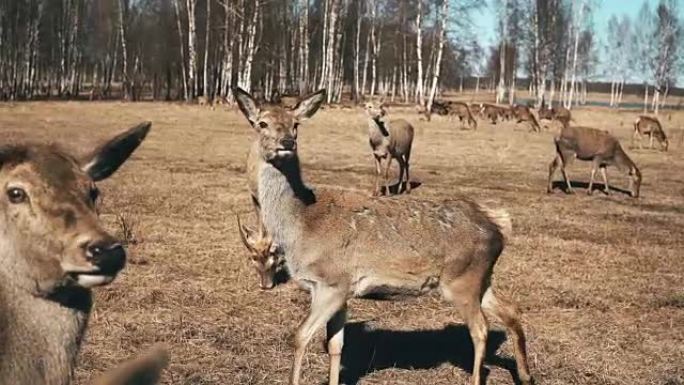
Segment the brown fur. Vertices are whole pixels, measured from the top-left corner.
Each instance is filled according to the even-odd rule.
[[[531,126],[532,131],[541,132],[541,127],[537,119],[530,108],[531,107],[520,105],[515,105],[511,107],[512,115],[517,119],[517,123],[526,122]]]
[[[634,132],[632,138],[632,145],[634,145],[635,138],[638,141],[640,150],[642,147],[642,135],[649,135],[649,149],[653,148],[654,138],[658,141],[662,150],[667,151],[669,146],[669,142],[660,122],[656,117],[641,115],[636,120],[634,123]]]
[[[496,124],[499,119],[504,119],[509,120],[511,116],[510,108],[506,107],[487,103],[483,103],[481,109],[484,118],[489,119],[492,124]]]
[[[79,160],[53,146],[35,145],[20,145],[0,147],[0,184],[5,190],[0,193],[0,316],[0,384],[64,385],[70,382],[92,304],[91,287],[107,284],[114,279],[125,263],[125,253],[122,246],[101,227],[96,210],[97,189],[94,183],[110,176],[138,146],[149,130],[150,123],[144,123],[114,137],[84,159]]]
[[[630,182],[630,189],[633,197],[638,197],[641,183],[641,172],[623,150],[618,140],[607,132],[593,128],[581,127],[572,127],[565,125],[561,131],[560,135],[555,138],[556,156],[549,166],[549,171],[547,192],[551,193],[553,188],[552,180],[555,170],[560,166],[569,193],[573,193],[566,167],[572,163],[575,158],[585,161],[591,161],[593,165],[587,194],[592,194],[593,180],[597,169],[601,170],[604,181],[604,190],[605,194],[610,194],[606,171],[607,166],[613,165],[624,172],[628,172],[631,177]]]
[[[295,335],[295,354],[290,381],[294,385],[299,385],[305,349],[317,329],[326,326],[329,363],[329,384],[338,385],[347,301],[349,297],[406,295],[420,295],[436,288],[465,317],[475,346],[475,358],[472,382],[479,385],[485,351],[488,325],[485,314],[503,322],[512,338],[519,376],[523,383],[531,383],[525,349],[525,339],[516,307],[494,296],[490,284],[493,267],[503,249],[504,239],[500,225],[508,228],[508,217],[504,212],[488,210],[465,198],[456,198],[438,203],[413,198],[377,199],[352,191],[321,189],[314,192],[303,183],[297,152],[284,154],[272,150],[292,132],[271,129],[259,130],[258,192],[263,224],[282,250],[286,266],[293,279],[312,293],[311,311]],[[290,121],[301,114],[312,116],[325,94],[318,92],[305,100],[306,110],[292,112]],[[256,107],[252,97],[241,91],[241,109],[249,121],[253,122]]]
[[[465,120],[469,127],[475,130],[477,129],[477,122],[474,117],[472,113],[468,104],[461,102],[456,101],[450,103],[448,107],[450,117],[451,116],[457,116],[462,123]]]
[[[237,217],[237,224],[241,240],[250,253],[250,259],[260,279],[260,288],[263,290],[271,290],[275,285],[275,278],[276,272],[279,262],[278,247],[273,242],[272,238],[266,232],[265,228],[260,224],[258,232],[242,224],[238,215]]]
[[[157,345],[140,355],[123,363],[96,379],[91,385],[150,385],[155,384],[159,381],[162,370],[168,365],[169,358],[168,353],[164,347]]]

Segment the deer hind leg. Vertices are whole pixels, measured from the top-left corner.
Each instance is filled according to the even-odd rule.
[[[405,190],[407,194],[410,194],[411,190],[411,186],[409,169],[410,159],[410,149],[404,157],[405,167],[405,175],[406,181]]]
[[[587,193],[588,195],[592,195],[593,191],[593,182],[595,175],[597,169],[599,165],[598,165],[596,161],[595,160],[592,164],[592,168],[590,174],[590,178]]]
[[[399,175],[397,187],[397,192],[400,193],[404,191],[403,176],[404,178],[405,168],[405,162],[402,154],[397,157],[397,161],[399,165]]]
[[[312,300],[309,314],[299,327],[295,336],[295,351],[293,364],[290,379],[290,385],[299,385],[301,376],[301,369],[307,345],[313,337],[315,332],[333,320],[333,326],[339,323],[339,319],[332,320],[337,313],[344,310],[346,303],[346,294],[344,289],[336,287],[335,288],[319,284],[312,290]],[[333,348],[339,347],[341,352],[341,346],[340,339],[343,335],[341,330],[337,330],[329,341],[332,341]],[[338,360],[331,358],[331,366]]]
[[[547,193],[552,193],[553,191],[553,176],[555,172],[558,167],[559,163],[562,163],[562,160],[560,159],[560,155],[556,155],[556,156],[553,160],[549,165],[549,173],[548,178]]]
[[[380,187],[379,183],[382,171],[381,166],[381,158],[376,155],[374,156],[376,169],[375,182],[375,186],[372,195],[376,196],[380,195]]]
[[[346,322],[346,307],[337,312],[327,324],[326,328],[327,332],[327,350],[329,357],[329,385],[339,385],[339,376],[341,364],[341,357],[344,339],[344,326]]]
[[[516,362],[518,378],[523,385],[531,384],[533,380],[530,374],[526,349],[526,338],[520,320],[520,311],[514,304],[496,297],[493,292],[490,286],[485,292],[482,301],[482,308],[487,315],[500,322],[505,326],[508,336],[512,339],[514,354]]]
[[[606,167],[604,166],[602,167],[600,167],[604,183],[604,192],[606,195],[610,195],[610,190],[607,175]]]

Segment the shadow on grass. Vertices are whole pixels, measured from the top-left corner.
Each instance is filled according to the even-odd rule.
[[[396,183],[390,185],[389,188],[389,195],[395,195],[400,193],[404,193],[403,186],[399,184],[401,183],[396,182]],[[412,190],[421,186],[423,182],[413,180],[409,182]],[[387,189],[385,186],[381,186],[381,189],[380,194],[383,195],[387,195]]]
[[[365,375],[388,368],[415,369],[426,369],[435,368],[445,363],[449,363],[471,373],[474,359],[472,342],[466,325],[450,325],[440,330],[399,331],[369,329],[364,322],[346,323],[344,335],[345,341],[342,358],[343,369],[340,378],[345,385],[356,385]],[[514,358],[497,357],[496,352],[507,338],[503,331],[494,330],[489,332],[485,363],[509,370],[517,385],[519,382]],[[482,373],[484,384],[488,375],[488,370],[484,368]]]
[[[571,181],[570,183],[573,189],[583,189],[585,193],[589,186],[588,182]],[[568,194],[565,181],[553,181],[552,185],[554,190],[559,189]],[[609,186],[610,191],[630,196],[631,192],[629,190],[616,187],[612,186]],[[604,187],[604,183],[594,183],[592,187],[592,191],[598,190],[603,193]]]

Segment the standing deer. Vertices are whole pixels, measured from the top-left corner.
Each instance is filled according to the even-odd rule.
[[[640,115],[634,123],[634,132],[632,138],[632,147],[636,138],[638,141],[640,150],[642,147],[642,135],[649,135],[649,149],[653,149],[654,138],[658,140],[659,144],[664,151],[667,151],[669,146],[669,142],[660,122],[657,118],[644,115]]]
[[[422,295],[436,288],[462,314],[469,328],[475,349],[472,385],[479,385],[486,348],[488,324],[485,314],[503,323],[512,339],[518,374],[523,385],[532,383],[527,361],[525,338],[517,307],[495,296],[490,283],[493,268],[504,247],[504,233],[510,232],[510,219],[504,210],[489,210],[465,198],[456,198],[438,203],[406,197],[401,199],[373,199],[355,191],[327,189],[312,191],[303,182],[295,140],[297,124],[314,115],[325,99],[325,91],[321,90],[307,97],[294,109],[260,107],[248,93],[239,89],[235,93],[237,102],[250,124],[258,133],[256,140],[259,155],[258,190],[262,221],[267,231],[282,251],[283,258],[291,277],[312,294],[309,313],[295,334],[295,352],[290,380],[291,385],[299,385],[306,347],[318,329],[326,325],[329,360],[329,384],[338,385],[348,298],[376,295]]]
[[[385,172],[384,176],[385,192],[388,196],[390,194],[389,185],[389,172],[392,159],[396,159],[400,167],[399,178],[399,189],[410,193],[411,187],[409,173],[409,164],[414,133],[414,128],[409,122],[403,119],[390,120],[386,118],[386,112],[382,104],[377,107],[370,102],[365,105],[366,113],[368,117],[369,133],[369,142],[375,159],[376,171],[375,186],[373,192],[374,196],[380,195],[381,190],[379,184],[380,176],[382,172],[382,161],[386,158]],[[404,183],[404,174],[406,179]]]
[[[556,148],[556,156],[549,166],[549,171],[547,192],[552,194],[553,188],[552,180],[556,169],[560,166],[567,188],[567,193],[574,193],[566,169],[576,158],[585,161],[592,161],[592,167],[587,194],[592,195],[593,182],[597,168],[601,171],[604,183],[604,193],[610,194],[606,170],[607,166],[614,165],[620,170],[630,175],[630,184],[629,188],[632,197],[638,197],[642,178],[639,169],[623,150],[618,140],[606,131],[585,127],[571,127],[565,124],[559,136],[554,139]]]
[[[471,112],[470,108],[467,103],[461,102],[456,101],[452,102],[448,105],[449,115],[452,116],[457,116],[460,122],[466,121],[469,127],[475,130],[477,129],[477,122],[473,116]]]
[[[98,191],[95,183],[111,176],[133,152],[147,135],[151,124],[143,123],[115,136],[84,158],[79,160],[53,146],[41,145],[0,145],[0,185],[4,189],[0,197],[0,384],[63,385],[70,383],[92,305],[91,288],[112,282],[125,265],[126,253],[122,245],[102,228],[96,210]],[[136,367],[151,374],[161,371],[160,365],[142,365],[143,359]],[[116,378],[123,379],[141,372],[121,369]],[[125,384],[111,380],[102,384]]]

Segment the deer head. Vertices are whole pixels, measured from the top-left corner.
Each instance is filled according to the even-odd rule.
[[[136,126],[114,137],[97,148],[84,158],[79,160],[53,146],[37,145],[0,147],[0,247],[5,252],[0,254],[0,262],[21,285],[41,295],[49,295],[60,287],[78,286],[86,288],[110,283],[124,266],[126,259],[126,252],[120,243],[102,228],[96,209],[99,191],[95,183],[108,178],[120,167],[145,138],[151,126],[149,122]]]
[[[239,216],[236,215],[238,227],[241,239],[243,243],[250,253],[250,259],[260,278],[260,288],[263,290],[271,290],[275,285],[275,275],[279,262],[278,253],[278,246],[274,244],[272,239],[266,232],[262,225],[258,233],[252,229],[241,223]]]
[[[322,89],[305,97],[293,108],[286,108],[280,105],[270,105],[260,106],[252,96],[238,87],[234,92],[238,106],[251,125],[259,134],[261,154],[267,162],[276,162],[283,159],[291,158],[296,155],[297,147],[297,136],[299,124],[313,116],[324,102],[326,97],[326,91]]]

